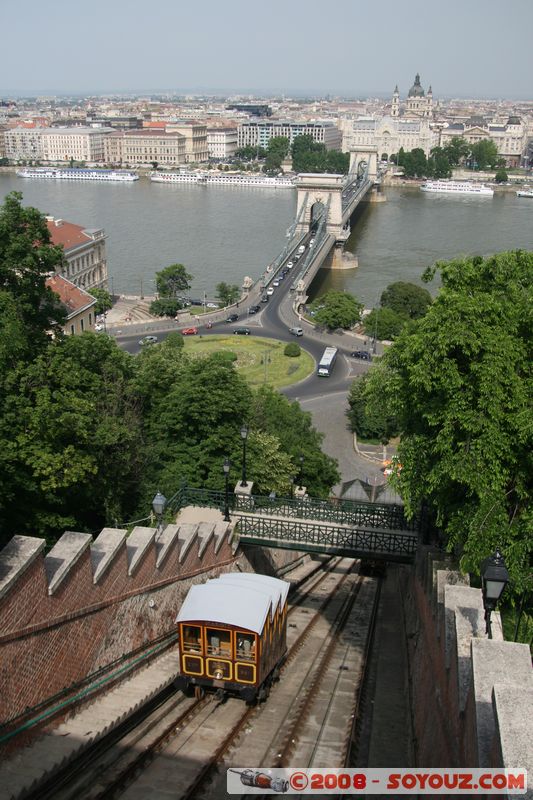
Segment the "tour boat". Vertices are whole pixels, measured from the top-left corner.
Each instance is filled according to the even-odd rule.
[[[492,197],[494,193],[492,189],[482,184],[477,184],[470,181],[428,180],[421,185],[420,189],[425,192],[432,193],[445,193],[463,195],[490,196]]]
[[[62,180],[100,181],[129,182],[135,181],[140,178],[136,173],[132,172],[116,170],[73,168],[59,169],[46,167],[25,168],[20,170],[16,173],[18,177],[27,178],[44,178]]]
[[[533,189],[525,189],[517,191],[516,192],[516,196],[519,197],[533,198]]]
[[[179,171],[177,172],[157,172],[151,173],[150,178],[152,182],[169,183],[194,183],[208,185],[235,185],[264,188],[266,187],[279,188],[293,188],[294,186],[292,179],[285,177],[273,177],[258,175],[236,174],[228,174],[217,172],[202,173],[196,172]]]

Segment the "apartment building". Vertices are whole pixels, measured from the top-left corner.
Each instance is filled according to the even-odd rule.
[[[46,129],[38,127],[20,127],[9,127],[4,130],[4,145],[5,157],[15,163],[22,161],[41,161],[44,157],[41,133]]]
[[[507,167],[517,167],[521,165],[526,157],[529,137],[527,127],[518,116],[510,116],[505,124],[495,124],[479,119],[473,119],[464,123],[453,123],[443,126],[440,132],[440,146],[444,147],[455,137],[459,136],[465,139],[468,143],[473,144],[485,139],[490,139],[498,147],[498,153],[505,161]]]
[[[49,128],[41,130],[43,160],[54,163],[68,162],[72,160],[78,162],[104,162],[104,143],[107,136],[111,133],[112,129],[108,128],[79,127]]]
[[[342,144],[342,133],[333,121],[304,122],[281,120],[260,120],[254,121],[250,120],[241,124],[238,130],[238,147],[250,146],[267,148],[271,138],[278,137],[287,137],[291,145],[297,136],[304,135],[310,135],[314,141],[324,144],[327,149],[341,150]]]
[[[185,163],[201,163],[209,161],[209,153],[207,137],[207,125],[195,122],[182,121],[184,122],[171,122],[166,126],[167,133],[178,133],[185,138]]]
[[[224,160],[230,158],[234,155],[238,147],[238,133],[236,128],[212,128],[207,130],[207,140],[209,155],[209,159]]]
[[[86,229],[81,226],[47,215],[46,220],[52,243],[64,247],[65,264],[60,274],[81,289],[107,288],[108,276],[105,243],[106,238],[103,229]]]
[[[114,132],[105,139],[105,163],[127,166],[149,166],[155,162],[163,166],[172,166],[186,163],[186,142],[184,137],[176,132],[169,132],[164,129],[139,129],[128,131]]]

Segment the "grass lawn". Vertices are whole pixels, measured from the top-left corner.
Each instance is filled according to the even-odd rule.
[[[276,340],[237,335],[204,336],[185,337],[185,352],[189,355],[209,355],[219,351],[232,351],[237,357],[237,361],[233,362],[251,387],[256,387],[267,384],[275,388],[280,388],[302,380],[315,370],[315,361],[303,348],[299,357],[288,357],[284,355],[285,342]]]

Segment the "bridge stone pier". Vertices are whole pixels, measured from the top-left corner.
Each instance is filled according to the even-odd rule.
[[[295,235],[302,235],[308,232],[314,220],[318,218],[325,207],[328,207],[327,232],[335,236],[335,239],[344,241],[343,234],[343,210],[342,195],[345,183],[345,176],[333,174],[309,174],[303,173],[298,176],[296,183],[298,195],[296,216],[299,221],[296,228]]]
[[[360,166],[364,161],[368,166],[368,176],[370,180],[375,181],[378,176],[378,153],[377,148],[369,146],[352,146],[350,149],[350,161],[349,174],[357,174],[360,168]]]

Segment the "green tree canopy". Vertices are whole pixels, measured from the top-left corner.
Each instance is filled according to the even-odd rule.
[[[393,340],[397,338],[407,323],[407,318],[405,315],[387,307],[374,309],[363,318],[363,324],[366,335],[374,337],[380,340]]]
[[[458,166],[468,155],[470,151],[470,144],[462,137],[457,136],[451,139],[447,145],[442,149],[448,160],[451,166]]]
[[[498,547],[504,555],[517,593],[525,589],[531,568],[533,516],[530,505],[533,472],[532,357],[533,303],[533,253],[518,251],[503,253],[484,259],[476,256],[438,264],[425,275],[429,281],[439,270],[443,285],[426,315],[403,333],[382,359],[383,369],[369,377],[369,390],[398,420],[401,436],[398,454],[403,467],[396,482],[409,512],[414,512],[424,500],[434,512],[451,550],[459,554],[465,570],[477,572],[481,561]]]
[[[240,297],[240,290],[238,285],[231,285],[225,282],[221,282],[216,285],[216,296],[219,301],[221,306],[225,307],[234,304]]]
[[[498,183],[506,183],[508,180],[508,175],[505,169],[501,169],[496,172],[494,180]]]
[[[190,290],[190,283],[193,277],[186,269],[183,264],[176,263],[171,265],[160,271],[156,272],[156,285],[158,294],[162,297],[167,297],[174,298],[181,292]]]
[[[347,413],[350,423],[350,427],[361,439],[378,439],[386,444],[392,437],[397,435],[398,429],[397,420],[389,414],[381,401],[376,402],[377,398],[368,391],[368,376],[364,375],[355,379],[350,388],[348,399],[349,409]],[[378,365],[374,365],[371,369],[376,371],[382,368]]]
[[[317,324],[326,326],[330,329],[341,328],[346,329],[350,329],[359,321],[363,305],[356,297],[345,292],[332,290],[316,299],[310,306],[310,310],[314,312],[314,319]]]
[[[385,289],[381,296],[381,306],[389,308],[396,312],[405,316],[406,318],[417,319],[424,316],[432,302],[432,297],[428,290],[413,283],[399,281],[391,284]]]
[[[64,263],[63,248],[52,245],[44,216],[35,208],[22,206],[22,193],[13,192],[6,197],[0,209],[0,292],[4,293],[2,304],[9,307],[8,321],[0,317],[0,336],[3,340],[7,333],[4,329],[5,324],[14,325],[17,318],[19,335],[16,342],[4,342],[5,350],[16,350],[21,356],[24,352],[28,357],[37,353],[47,345],[51,333],[60,337],[66,315],[56,295],[46,285],[46,276],[60,270]]]
[[[89,294],[91,294],[97,301],[95,308],[95,312],[98,314],[102,314],[111,309],[113,304],[111,295],[108,291],[102,288],[94,288],[89,290]]]
[[[475,169],[483,170],[489,167],[494,168],[498,166],[500,160],[496,144],[491,139],[485,139],[471,145],[470,152],[470,160]]]

